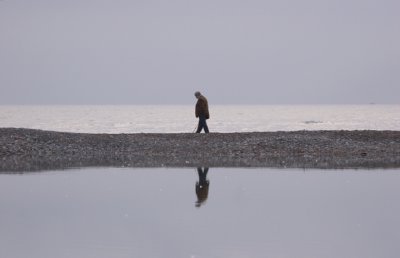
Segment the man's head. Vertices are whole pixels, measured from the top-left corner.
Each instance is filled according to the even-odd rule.
[[[202,94],[198,91],[197,90],[194,94],[196,98],[199,98],[201,95]]]

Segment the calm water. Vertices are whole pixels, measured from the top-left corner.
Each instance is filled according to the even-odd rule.
[[[17,175],[0,174],[0,257],[14,258],[111,257],[186,257],[284,257],[311,258],[315,257],[334,258],[397,258],[400,252],[400,170],[331,170],[237,169],[210,169],[206,175],[194,169],[141,169],[93,168],[89,169],[32,173]]]
[[[0,106],[0,127],[20,127],[71,132],[106,133],[157,133],[192,132],[197,124],[194,114],[194,106]],[[311,106],[214,106],[210,106],[211,118],[208,122],[211,132],[241,132],[266,131],[315,130],[400,130],[400,105],[351,105],[331,106],[327,105]]]

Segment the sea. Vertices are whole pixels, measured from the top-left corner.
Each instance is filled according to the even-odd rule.
[[[27,128],[68,132],[97,133],[192,133],[197,126],[197,120],[194,115],[194,107],[186,105],[178,106],[159,105],[137,106],[113,106],[109,105],[93,106],[88,105],[82,106],[0,106],[0,127],[8,127]],[[400,130],[400,105],[374,105],[369,105],[224,105],[210,105],[210,118],[207,122],[211,132],[218,132],[222,133],[237,132],[286,131],[309,130]]]

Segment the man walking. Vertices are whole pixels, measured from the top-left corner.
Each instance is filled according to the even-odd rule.
[[[206,121],[210,116],[209,114],[208,103],[207,99],[198,91],[196,91],[194,95],[198,100],[196,104],[195,110],[195,114],[199,119],[199,121],[196,133],[200,133],[203,128],[204,128],[205,133],[209,133],[209,130]]]

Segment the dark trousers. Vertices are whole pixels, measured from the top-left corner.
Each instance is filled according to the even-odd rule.
[[[199,184],[202,185],[207,184],[207,174],[209,169],[208,167],[204,167],[204,171],[202,167],[198,167],[197,169],[199,178]]]
[[[206,118],[202,116],[199,117],[199,122],[198,127],[196,133],[200,133],[203,128],[204,128],[205,133],[209,133],[209,130],[206,122]]]

